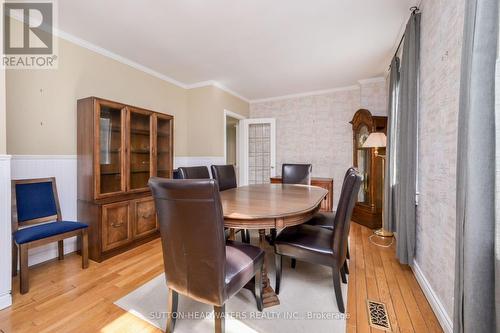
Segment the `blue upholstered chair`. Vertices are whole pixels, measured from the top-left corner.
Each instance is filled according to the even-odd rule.
[[[82,258],[82,268],[88,268],[88,241],[87,224],[62,220],[55,178],[42,178],[44,179],[12,180],[12,229],[13,233],[12,248],[12,254],[13,276],[17,275],[17,258],[19,249],[20,277],[20,291],[22,295],[29,291],[28,268],[28,249],[58,241],[59,261],[64,258],[63,240],[70,237],[78,236]]]

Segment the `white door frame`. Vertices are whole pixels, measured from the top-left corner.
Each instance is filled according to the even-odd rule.
[[[248,140],[249,136],[248,129],[250,124],[258,124],[269,123],[271,126],[271,131],[270,135],[271,143],[271,153],[270,160],[271,168],[270,173],[271,177],[276,176],[276,122],[275,118],[253,118],[240,121],[240,146],[241,150],[239,158],[241,162],[240,165],[240,185],[248,185],[248,181],[249,175],[248,176],[249,164],[248,159],[249,145]]]
[[[238,119],[240,121],[247,118],[239,114],[226,109],[224,109],[223,116],[223,131],[224,135],[223,136],[224,158],[224,163],[227,163],[227,133],[226,129],[227,123],[227,118],[228,116],[232,118]],[[240,154],[241,150],[241,139],[240,141],[241,136],[239,135],[240,129],[240,123],[236,127],[236,158],[238,170],[237,171],[237,175],[240,177],[241,161],[242,163]]]

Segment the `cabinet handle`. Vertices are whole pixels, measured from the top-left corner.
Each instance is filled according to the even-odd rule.
[[[112,223],[111,226],[115,228],[121,227],[124,223],[122,222],[118,223]]]

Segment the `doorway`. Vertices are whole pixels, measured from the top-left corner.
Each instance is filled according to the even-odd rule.
[[[232,112],[228,110],[224,110],[224,158],[225,164],[232,165],[234,166],[236,174],[238,184],[240,184],[240,141],[240,132],[239,134],[240,121],[246,118],[236,113]]]

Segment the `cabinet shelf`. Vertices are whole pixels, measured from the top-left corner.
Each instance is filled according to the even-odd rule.
[[[130,130],[131,134],[136,135],[143,135],[150,136],[151,132],[150,130],[138,129],[132,129]]]

